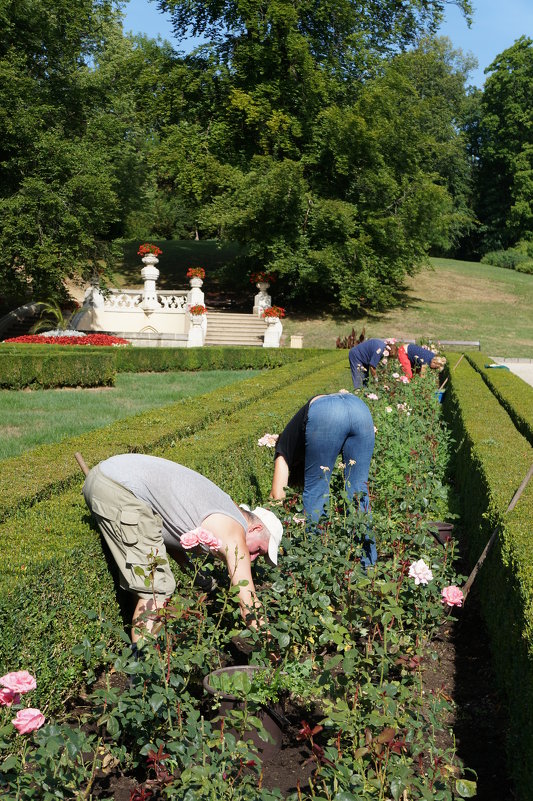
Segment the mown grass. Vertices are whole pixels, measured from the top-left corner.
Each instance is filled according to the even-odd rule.
[[[371,314],[361,317],[326,314],[319,316],[291,313],[284,321],[284,332],[288,346],[291,334],[303,334],[305,347],[334,347],[337,336],[346,336],[353,326],[358,334],[365,327],[366,336],[395,337],[399,339],[464,340],[481,341],[481,350],[494,356],[521,357],[533,358],[533,276],[483,264],[445,259],[432,259],[432,267],[424,270],[410,280],[397,308],[381,314]],[[280,304],[282,299],[274,298]]]
[[[253,376],[258,371],[217,371],[169,373],[117,374],[115,387],[91,389],[65,389],[26,391],[0,391],[0,459],[16,456],[38,445],[57,442],[66,437],[75,436],[84,432],[103,427],[116,421],[150,409],[164,406],[186,397],[196,396]]]

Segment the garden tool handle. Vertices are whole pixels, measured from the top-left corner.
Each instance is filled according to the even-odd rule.
[[[495,540],[497,535],[499,526],[497,525],[494,529],[489,540],[486,545],[482,553],[471,572],[463,588],[463,598],[465,601],[472,584]],[[533,474],[533,463],[529,469],[527,474],[519,486],[506,510],[506,514],[512,511],[516,505],[523,491],[527,485]]]
[[[74,456],[78,463],[85,476],[87,476],[89,472],[89,469],[86,464],[80,452],[76,452],[75,451]]]

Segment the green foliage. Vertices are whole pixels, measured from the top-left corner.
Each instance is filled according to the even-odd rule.
[[[500,377],[487,376],[487,383],[469,362],[479,364],[472,354],[453,369],[459,358],[457,354],[449,354],[450,383],[444,408],[458,445],[454,467],[456,484],[459,488],[466,545],[471,565],[478,559],[494,528],[498,526],[498,537],[476,579],[476,590],[480,595],[483,614],[492,641],[496,676],[507,698],[510,725],[508,750],[510,767],[520,798],[528,798],[532,784],[533,746],[530,710],[533,703],[533,546],[530,534],[530,523],[533,512],[533,483],[529,483],[512,513],[506,514],[507,507],[533,461],[533,448],[517,430],[513,422],[487,384],[497,387],[497,393],[509,403],[509,395]]]
[[[511,418],[516,428],[533,447],[533,388],[520,378],[509,371],[505,370],[486,368],[487,364],[493,363],[491,358],[484,354],[471,352],[465,356],[470,363],[480,374],[487,385]]]
[[[53,682],[42,688],[41,663],[51,651],[58,685],[65,679],[63,655],[69,653],[71,671],[84,664],[90,692],[88,717],[98,748],[78,728],[52,722],[38,732],[25,756],[21,757],[7,728],[2,731],[0,750],[6,757],[0,777],[3,790],[31,798],[34,790],[50,787],[50,800],[68,791],[85,791],[106,760],[137,779],[137,791],[160,789],[168,797],[272,801],[281,795],[262,788],[260,759],[247,742],[251,735],[262,734],[263,701],[291,699],[301,709],[301,740],[313,763],[312,788],[298,790],[298,799],[371,798],[431,797],[451,801],[455,792],[466,797],[475,791],[475,783],[464,780],[452,750],[443,752],[435,738],[451,708],[444,693],[423,694],[420,665],[426,646],[444,619],[440,588],[460,578],[455,574],[453,546],[444,552],[424,527],[426,518],[445,511],[444,476],[450,442],[440,418],[433,376],[423,377],[407,387],[393,379],[390,366],[376,401],[369,399],[378,431],[371,481],[375,502],[372,523],[381,556],[376,566],[365,575],[360,569],[361,537],[367,526],[343,491],[342,466],[335,470],[332,502],[326,527],[311,536],[293,517],[302,507],[297,497],[277,509],[284,522],[283,552],[277,570],[260,563],[254,567],[269,620],[270,640],[251,630],[248,635],[254,644],[253,663],[264,667],[264,677],[242,682],[240,706],[227,716],[223,730],[215,729],[219,703],[207,704],[201,690],[201,679],[228,659],[229,642],[241,625],[234,591],[222,582],[218,594],[210,599],[193,588],[194,574],[177,571],[177,593],[160,615],[163,628],[157,641],[145,643],[140,660],[132,658],[128,637],[119,625],[106,588],[97,593],[90,583],[89,594],[102,603],[91,613],[72,655],[69,648],[79,629],[58,632],[50,619],[44,649],[35,616],[30,620],[40,653],[27,649],[21,609],[16,611],[23,665],[38,675],[32,705],[49,697]],[[257,434],[284,422],[312,391],[336,389],[347,372],[345,355],[332,353],[329,364],[278,389],[249,408],[237,410],[195,437],[158,452],[169,457],[188,452],[191,466],[209,464],[207,473],[231,493],[241,484],[260,497],[268,492],[272,471],[272,453],[256,445]],[[37,521],[48,513],[48,539],[60,549],[59,518],[65,503],[70,511],[65,523],[72,541],[61,555],[68,568],[76,551],[83,565],[83,548],[98,541],[85,516],[79,520],[81,498],[73,506],[71,493],[43,504],[17,520],[19,530],[41,532]],[[434,574],[428,585],[417,586],[407,574],[408,564],[423,557]],[[392,470],[403,476],[403,483],[391,488],[388,477]],[[94,757],[92,769],[82,755],[91,746]],[[32,584],[35,608],[43,588]],[[66,584],[80,576],[62,569]],[[102,679],[95,681],[96,666],[106,669]],[[90,548],[94,568],[103,563]],[[123,682],[120,690],[111,679],[111,672]],[[52,586],[58,572],[49,564]],[[249,475],[245,455],[256,467]],[[9,668],[18,654],[11,649]],[[32,769],[22,770],[23,757]],[[276,654],[276,669],[269,661]]]
[[[511,46],[498,55],[488,69],[488,75],[481,100],[479,129],[474,131],[478,161],[476,190],[477,204],[476,210],[481,223],[482,251],[510,248],[522,238],[530,238],[533,231],[533,152],[530,132],[533,118],[533,113],[530,100],[533,90],[533,39],[523,36]]]
[[[47,345],[19,346],[3,344],[0,351],[0,388],[14,390],[28,388],[113,386],[115,371],[114,354],[101,348],[92,350],[65,348]]]
[[[511,249],[505,250],[490,251],[481,257],[481,262],[495,266],[515,270],[522,273],[533,274],[533,257],[516,249]]]

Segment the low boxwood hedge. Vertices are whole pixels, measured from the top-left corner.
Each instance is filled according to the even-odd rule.
[[[487,385],[507,412],[522,435],[533,445],[533,388],[519,377],[515,375],[509,370],[497,368],[487,368],[486,364],[495,364],[491,358],[481,353],[471,353],[466,356],[470,363],[480,374]]]
[[[226,346],[214,346],[198,348],[152,348],[140,347],[115,349],[115,361],[117,372],[149,372],[186,371],[220,369],[258,369],[276,367],[289,363],[306,360],[321,353],[318,349],[290,349]]]
[[[494,528],[498,527],[499,533],[496,541],[477,577],[472,591],[479,593],[482,611],[491,638],[496,677],[509,703],[509,762],[520,799],[530,799],[533,785],[533,724],[531,713],[533,706],[533,544],[530,527],[533,514],[533,482],[528,485],[513,512],[507,515],[506,509],[533,461],[533,448],[517,429],[513,421],[477,370],[464,358],[459,365],[456,359],[450,359],[450,383],[444,408],[458,445],[455,463],[455,478],[461,497],[465,545],[472,566],[478,559]]]
[[[120,614],[111,572],[107,567],[98,536],[80,493],[83,478],[73,458],[72,442],[60,443],[65,450],[59,462],[63,471],[67,460],[76,471],[64,488],[53,496],[13,510],[0,529],[8,564],[0,579],[0,663],[11,670],[27,668],[40,676],[38,692],[32,700],[53,709],[59,707],[67,693],[72,693],[83,680],[78,661],[72,657],[71,648],[95,631],[98,621],[87,621],[83,611],[88,608],[102,612],[110,621],[119,622]],[[171,440],[169,432],[162,438],[158,429],[150,446],[148,435],[152,414],[134,417],[145,436],[143,447],[145,451],[182,462],[205,473],[240,502],[254,503],[269,493],[272,465],[257,446],[257,438],[270,428],[280,428],[309,396],[321,392],[336,391],[351,379],[346,359],[333,351],[299,365],[288,366],[251,380],[257,387],[247,395],[247,403],[242,403],[239,394],[243,386],[217,391],[217,413],[208,418],[209,424],[197,425]],[[86,439],[83,454],[90,466],[109,455],[126,450],[125,428],[115,439],[116,427],[111,426]],[[209,395],[194,400],[197,421],[209,413],[210,399]],[[135,449],[135,439],[130,436],[128,449]],[[48,462],[48,471],[53,474],[56,464]],[[160,412],[168,416],[168,407]]]
[[[42,346],[18,346],[2,345],[0,352],[0,388],[17,390],[25,388],[79,387],[109,386],[114,384],[115,366],[114,353],[109,349],[96,348],[88,350]]]
[[[79,477],[79,468],[73,458],[73,452],[91,453],[93,462],[97,462],[117,452],[153,452],[154,447],[162,447],[205,427],[218,418],[226,416],[240,407],[246,407],[278,387],[279,383],[286,383],[312,373],[332,360],[345,361],[335,352],[319,351],[304,361],[288,365],[275,371],[268,371],[257,377],[232,386],[222,388],[204,396],[183,400],[171,405],[119,421],[97,432],[93,431],[50,445],[43,445],[32,450],[30,460],[27,454],[2,461],[0,477],[0,521],[13,512],[66,488]]]

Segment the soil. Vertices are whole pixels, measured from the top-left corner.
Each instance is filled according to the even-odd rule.
[[[477,798],[481,801],[511,801],[514,797],[505,762],[505,737],[507,722],[504,708],[497,694],[491,668],[487,635],[480,617],[474,588],[463,608],[454,610],[442,626],[423,664],[424,693],[439,692],[455,701],[455,711],[445,723],[446,728],[437,734],[438,745],[445,749],[453,749],[455,743],[457,757],[463,765],[470,769],[465,778],[476,779],[478,784]],[[301,716],[297,710],[285,710],[290,724],[285,730],[281,750],[263,764],[262,787],[279,788],[284,796],[307,788],[314,767],[308,746],[297,738],[301,723]],[[116,774],[112,769],[96,776],[91,797],[119,801],[131,801],[133,789],[139,785],[134,778]]]

